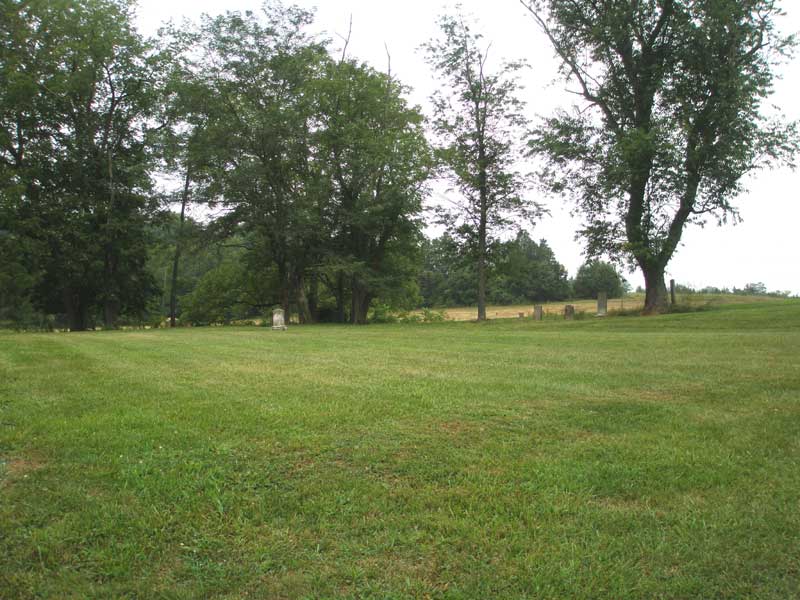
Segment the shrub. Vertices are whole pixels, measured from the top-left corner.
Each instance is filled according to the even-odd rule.
[[[398,319],[393,312],[390,306],[386,304],[378,304],[372,308],[372,314],[369,320],[372,323],[396,323]]]
[[[399,322],[403,324],[413,324],[422,323],[423,319],[422,315],[410,313],[406,311],[399,313],[398,318]]]
[[[444,311],[436,311],[426,308],[422,309],[422,318],[423,322],[429,323],[436,322],[442,322],[446,320],[446,317]]]

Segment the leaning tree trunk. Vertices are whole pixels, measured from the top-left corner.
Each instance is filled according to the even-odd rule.
[[[643,156],[637,166],[630,193],[629,209],[626,218],[626,232],[628,243],[640,251],[634,253],[636,260],[644,275],[646,292],[644,314],[660,314],[668,311],[670,305],[664,275],[666,267],[673,255],[680,241],[684,227],[692,213],[700,180],[698,167],[692,163],[686,188],[681,199],[680,206],[673,217],[666,235],[657,254],[648,254],[643,249],[652,251],[654,244],[644,224],[648,219],[646,191],[654,160],[652,156]]]
[[[291,284],[289,269],[287,264],[282,261],[278,261],[279,289],[279,299],[280,305],[284,312],[285,318],[287,323],[289,322],[290,314]]]

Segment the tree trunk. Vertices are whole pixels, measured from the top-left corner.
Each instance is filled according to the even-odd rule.
[[[88,327],[88,315],[86,307],[77,294],[74,294],[68,289],[63,292],[64,306],[66,313],[69,330],[72,332],[81,331],[85,331]]]
[[[477,321],[486,321],[487,251],[487,231],[489,204],[489,195],[487,169],[485,125],[485,114],[482,110],[478,99],[475,99],[475,130],[478,135],[478,169],[479,215],[478,240],[478,314]]]
[[[486,298],[487,276],[487,267],[486,226],[486,211],[482,208],[478,236],[478,294],[477,298],[478,308],[478,321],[486,321]]]
[[[173,260],[170,293],[170,328],[176,327],[177,295],[177,284],[179,268],[179,264],[182,251],[183,233],[185,218],[185,211],[189,196],[190,182],[190,170],[187,166],[185,177],[185,183],[181,203],[181,207],[179,225],[176,239],[175,250]]]
[[[371,301],[371,297],[367,290],[355,275],[352,280],[351,291],[351,323],[362,325],[367,323],[367,315],[369,307]]]
[[[665,282],[664,275],[665,266],[653,265],[641,266],[644,275],[646,292],[644,314],[660,314],[668,311],[669,305],[669,298]]]
[[[105,250],[105,298],[103,302],[103,317],[105,329],[115,329],[119,311],[120,304],[117,293],[109,293],[109,288],[116,288],[115,282],[116,270],[116,261],[114,255],[114,240],[112,236],[106,243]],[[106,222],[107,229],[111,223],[115,208],[115,192],[113,174],[113,163],[110,149],[107,153],[109,194],[109,203],[108,216]]]
[[[120,303],[115,292],[109,290],[115,288],[115,279],[116,271],[114,261],[112,243],[106,244],[105,257],[105,283],[104,281],[105,290],[103,302],[103,323],[104,329],[115,329],[118,316]]]
[[[337,316],[337,322],[342,323],[346,322],[344,294],[344,274],[340,272],[338,275],[336,290]]]
[[[106,300],[103,307],[104,325],[104,329],[116,329],[116,324],[119,314],[119,303],[114,300]]]
[[[285,262],[279,262],[278,265],[279,283],[280,287],[279,292],[280,305],[284,312],[285,321],[288,325],[290,314],[290,292],[291,284],[289,270]]]
[[[298,315],[299,323],[302,324],[311,323],[312,319],[307,295],[305,289],[305,279],[302,274],[298,274],[294,277],[295,299],[298,310]]]
[[[308,297],[308,308],[312,322],[316,323],[319,319],[318,299],[319,297],[319,278],[316,272],[312,271]]]

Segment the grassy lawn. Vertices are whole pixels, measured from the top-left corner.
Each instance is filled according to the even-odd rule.
[[[66,334],[0,335],[0,598],[800,598],[800,302],[777,301],[660,317],[411,325],[294,327],[284,334],[261,328],[219,328]]]

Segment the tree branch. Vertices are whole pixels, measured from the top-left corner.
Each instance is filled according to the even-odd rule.
[[[608,121],[610,126],[615,133],[621,132],[617,119],[606,102],[601,98],[590,90],[586,80],[587,74],[580,68],[575,60],[570,57],[565,49],[561,47],[554,34],[544,19],[534,7],[532,1],[519,0],[520,4],[526,8],[531,14],[550,41],[554,49],[561,59],[569,68],[574,77],[577,79],[583,91],[583,97],[590,102],[596,105],[602,110]]]

